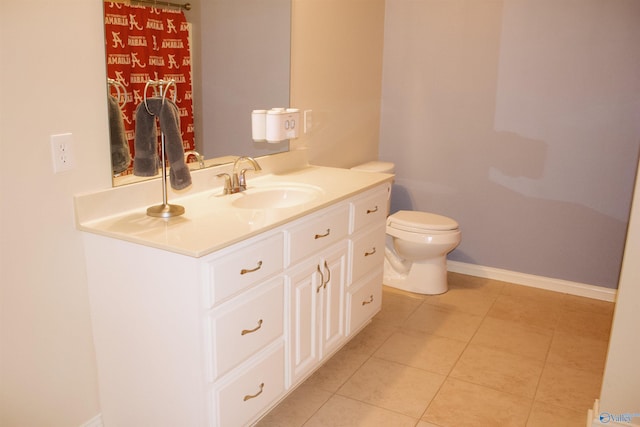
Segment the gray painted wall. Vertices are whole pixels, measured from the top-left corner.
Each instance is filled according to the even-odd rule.
[[[448,259],[514,271],[612,288],[617,286],[640,142],[640,2],[634,0],[503,0],[386,0],[380,159],[396,162],[397,174],[391,209],[420,209],[450,216],[460,223],[463,241]]]

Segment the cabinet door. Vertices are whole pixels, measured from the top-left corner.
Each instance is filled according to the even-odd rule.
[[[301,379],[318,363],[320,356],[319,349],[318,322],[320,299],[320,294],[317,289],[323,285],[319,264],[313,260],[290,273],[291,295],[291,321],[290,344],[291,348],[290,361],[291,366],[290,372],[293,385]]]
[[[320,335],[321,339],[320,350],[320,359],[331,353],[343,342],[345,335],[345,315],[344,317],[347,255],[346,245],[341,244],[333,251],[325,255],[322,260],[321,271],[322,289],[317,293],[321,296],[320,301],[321,306],[319,310],[322,316],[320,327]]]
[[[291,337],[290,371],[292,384],[295,384],[315,368],[324,356],[333,352],[345,340],[345,295],[347,252],[347,244],[343,242],[319,254],[289,273],[291,288]]]

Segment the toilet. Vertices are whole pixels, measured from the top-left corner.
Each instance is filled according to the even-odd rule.
[[[458,223],[454,220],[445,216],[427,212],[401,210],[387,217],[386,226],[387,242],[385,250],[384,278],[383,283],[388,286],[412,292],[429,295],[442,294],[448,290],[447,277],[447,254],[457,247],[461,240],[461,234]],[[394,163],[373,161],[352,168],[352,170],[369,172],[394,173]]]

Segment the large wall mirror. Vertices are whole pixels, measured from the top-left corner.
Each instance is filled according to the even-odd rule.
[[[181,10],[190,26],[189,42],[192,86],[193,126],[195,150],[203,156],[208,166],[223,163],[234,156],[245,155],[257,157],[289,150],[288,140],[278,143],[254,142],[251,137],[251,111],[255,109],[266,109],[289,106],[291,23],[291,0],[188,0],[189,10],[168,6],[166,1],[132,1],[123,3],[143,7],[177,11]],[[114,185],[137,181],[139,177],[133,177],[129,170],[114,176]],[[141,102],[140,94],[127,93],[127,101],[135,104]],[[109,84],[109,96],[116,96],[116,92]],[[107,60],[107,77],[113,79],[117,76],[109,75],[109,65]],[[110,35],[105,35],[108,44]]]

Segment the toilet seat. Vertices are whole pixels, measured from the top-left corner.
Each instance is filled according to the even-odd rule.
[[[408,211],[402,210],[390,215],[387,219],[387,227],[399,230],[416,233],[440,232],[453,231],[457,230],[459,226],[456,221],[448,217],[428,212],[414,211]]]

